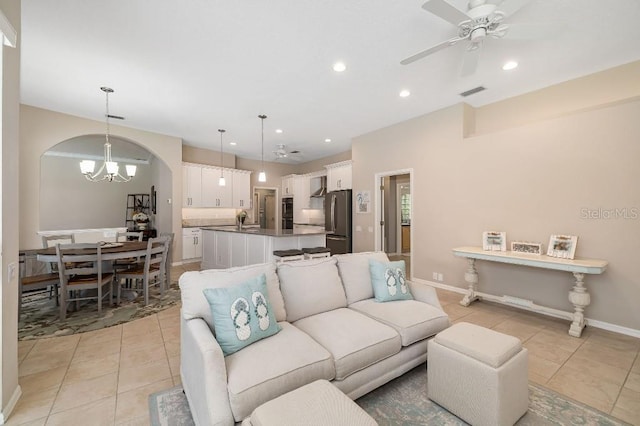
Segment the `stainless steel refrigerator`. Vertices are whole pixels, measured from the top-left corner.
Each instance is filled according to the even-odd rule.
[[[326,246],[331,249],[331,254],[343,254],[352,252],[352,190],[341,190],[327,193],[325,197],[325,216]]]

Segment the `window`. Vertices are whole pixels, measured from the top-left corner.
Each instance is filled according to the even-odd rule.
[[[410,223],[411,219],[411,193],[403,193],[401,196],[401,223],[405,224],[406,223]]]

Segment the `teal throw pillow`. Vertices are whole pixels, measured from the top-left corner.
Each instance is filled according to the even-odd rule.
[[[378,302],[384,302],[396,300],[411,300],[413,298],[410,292],[409,285],[406,280],[405,261],[385,262],[380,262],[369,258],[369,266],[375,299]]]
[[[226,288],[209,288],[202,291],[210,305],[213,318],[216,339],[221,347],[225,357],[257,341],[280,332],[281,327],[277,324],[273,310],[269,302],[265,274],[263,274],[237,285]]]

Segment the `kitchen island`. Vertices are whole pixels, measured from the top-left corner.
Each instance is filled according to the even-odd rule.
[[[313,247],[326,247],[325,233],[324,229],[292,230],[253,228],[244,228],[240,230],[235,227],[202,227],[202,258],[201,269],[222,269],[232,267],[263,263],[274,260],[273,250],[299,249]]]

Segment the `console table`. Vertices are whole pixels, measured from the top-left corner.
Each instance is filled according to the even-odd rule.
[[[461,247],[453,249],[453,254],[467,259],[468,268],[465,274],[465,280],[469,286],[466,294],[460,302],[463,307],[480,298],[476,293],[476,288],[478,281],[478,275],[475,265],[475,260],[482,260],[562,271],[571,272],[575,278],[575,285],[569,292],[569,300],[574,306],[575,311],[572,316],[572,322],[569,329],[569,335],[579,338],[585,325],[584,310],[590,303],[590,295],[584,285],[584,274],[600,274],[604,272],[608,264],[606,260],[590,259],[575,259],[571,260],[551,257],[544,255],[537,255],[508,251],[503,252],[497,251],[486,251],[479,247]]]

